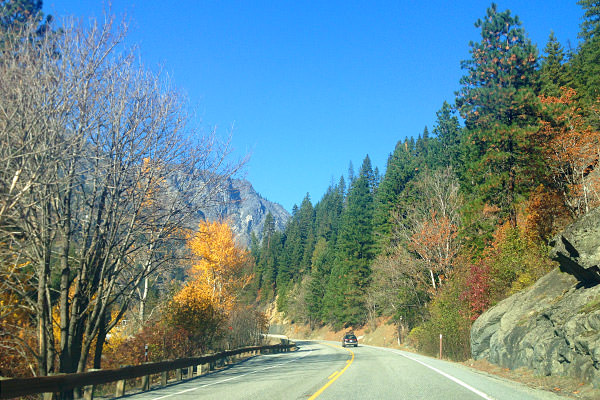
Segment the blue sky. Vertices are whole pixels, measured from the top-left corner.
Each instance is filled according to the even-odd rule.
[[[314,204],[320,199],[329,185],[347,173],[350,161],[358,169],[366,154],[383,173],[387,158],[399,140],[422,133],[426,124],[431,131],[435,121],[435,114],[445,100],[452,103],[462,75],[459,62],[469,58],[469,41],[479,41],[479,33],[473,23],[484,14],[491,2],[471,0],[441,1],[398,0],[394,1],[203,1],[113,0],[111,11],[118,16],[125,15],[131,26],[128,43],[138,45],[143,63],[152,68],[160,65],[170,76],[175,85],[187,95],[196,112],[198,124],[208,131],[214,127],[225,137],[231,130],[236,158],[251,153],[244,175],[263,197],[281,204],[289,211],[309,193]],[[564,47],[577,47],[577,35],[583,12],[574,0],[543,0],[517,1],[496,1],[499,10],[509,9],[519,16],[531,40],[543,50],[552,29]],[[55,16],[103,17],[103,1],[72,0],[44,0],[44,11]]]

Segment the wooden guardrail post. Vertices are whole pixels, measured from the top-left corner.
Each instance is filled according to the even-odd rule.
[[[93,400],[94,395],[95,385],[91,384],[93,385],[87,385],[83,387],[83,399],[86,400]],[[99,371],[101,369],[91,369],[87,372]]]
[[[125,392],[125,385],[126,381],[124,379],[122,380],[117,381],[115,392],[115,397],[120,397],[124,396]]]
[[[176,379],[181,380],[183,369],[187,370],[187,376],[192,378],[194,365],[197,369],[198,376],[209,370],[214,370],[216,365],[221,365],[225,360],[236,361],[249,355],[264,354],[280,351],[289,351],[290,344],[275,346],[256,346],[221,352],[216,354],[130,366],[123,366],[119,368],[102,370],[91,370],[87,372],[28,378],[13,378],[2,380],[2,387],[0,391],[0,399],[20,397],[30,395],[43,395],[43,400],[55,400],[58,392],[71,392],[86,399],[92,400],[94,396],[94,386],[110,383],[116,383],[114,395],[119,398],[125,395],[127,380],[142,378],[144,389],[148,389],[151,375],[161,374],[160,383],[165,386],[168,382],[170,371],[175,371]]]
[[[83,399],[86,400],[93,400],[94,392],[94,385],[87,385],[89,386],[85,386],[83,390]]]

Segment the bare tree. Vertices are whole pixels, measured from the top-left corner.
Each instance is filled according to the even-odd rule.
[[[370,318],[372,324],[379,313],[395,316],[400,325],[407,324],[411,326],[421,321],[423,309],[428,299],[427,293],[422,289],[428,285],[416,258],[407,251],[405,247],[399,244],[387,253],[379,256],[374,262],[372,266],[373,273],[371,286],[369,291],[368,304]]]
[[[66,23],[60,35],[49,34],[35,41],[28,40],[34,29],[26,32],[5,51],[0,68],[0,128],[3,148],[0,160],[5,167],[1,174],[0,231],[4,251],[2,261],[4,272],[14,270],[16,265],[26,265],[31,272],[29,281],[36,289],[24,292],[20,287],[26,284],[18,279],[6,289],[21,296],[21,304],[31,309],[37,329],[38,349],[32,349],[38,360],[38,373],[84,371],[92,352],[100,353],[106,334],[121,319],[139,287],[158,271],[174,262],[175,248],[192,220],[243,162],[228,163],[228,142],[220,142],[214,133],[200,135],[189,128],[185,100],[160,76],[142,67],[134,51],[123,47],[126,25],[116,27],[112,18],[99,25],[94,22],[87,28],[73,21]]]
[[[423,265],[431,285],[431,289],[435,291],[453,267],[453,262],[460,248],[460,241],[457,235],[460,224],[460,216],[459,211],[462,206],[462,198],[459,192],[459,183],[452,170],[449,166],[448,168],[431,172],[427,171],[420,176],[410,191],[411,200],[406,213],[395,215],[396,224],[394,233],[400,241],[406,243],[408,248],[418,256],[418,262]]]

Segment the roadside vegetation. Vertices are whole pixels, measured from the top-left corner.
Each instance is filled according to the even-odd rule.
[[[143,67],[136,52],[125,45],[127,26],[108,17],[103,23],[66,20],[58,27],[41,14],[42,1],[0,1],[0,288],[0,376],[25,376],[72,372],[143,361],[145,344],[149,346],[149,360],[196,355],[206,351],[258,342],[265,329],[264,317],[250,306],[238,306],[237,293],[249,278],[247,252],[234,246],[232,233],[224,222],[197,223],[202,209],[214,203],[228,177],[237,172],[244,162],[230,162],[227,144],[214,134],[193,131],[186,100],[163,76]]]
[[[475,24],[482,34],[469,44],[470,58],[461,63],[464,74],[452,103],[444,102],[437,114],[436,125],[413,138],[399,141],[391,153],[383,174],[372,166],[368,154],[356,173],[353,167],[314,204],[308,194],[296,208],[284,232],[278,232],[267,222],[262,240],[255,238],[251,250],[255,260],[254,280],[248,289],[263,303],[274,301],[291,321],[317,327],[329,324],[335,330],[372,324],[380,317],[392,318],[399,332],[410,331],[408,341],[419,350],[435,356],[439,349],[439,333],[444,335],[446,357],[462,360],[470,358],[469,327],[480,314],[504,298],[527,287],[555,267],[547,254],[547,241],[571,221],[599,205],[600,99],[598,89],[600,42],[599,9],[595,1],[580,0],[584,13],[578,48],[565,50],[552,33],[541,53],[530,40],[518,17],[508,10],[502,11],[493,3]]]
[[[229,148],[212,133],[193,132],[186,99],[162,76],[142,66],[136,53],[124,44],[128,27],[108,18],[104,24],[67,21],[59,26],[41,13],[41,1],[0,0],[0,288],[0,376],[27,376],[74,372],[146,361],[159,361],[259,343],[269,324],[261,309],[272,303],[292,321],[317,328],[329,325],[336,330],[372,325],[381,320],[392,320],[398,333],[423,353],[436,354],[441,333],[445,337],[445,356],[462,361],[470,356],[469,332],[473,321],[496,302],[531,285],[555,266],[547,256],[547,241],[567,224],[600,204],[600,85],[600,10],[594,0],[579,0],[585,14],[577,48],[565,50],[552,33],[541,53],[529,39],[517,16],[492,4],[476,25],[482,34],[469,45],[470,58],[462,63],[464,73],[453,101],[442,103],[433,129],[397,142],[382,173],[366,156],[356,172],[353,165],[314,205],[308,193],[296,208],[284,232],[276,230],[272,216],[268,214],[261,238],[254,236],[249,249],[239,248],[226,221],[198,221],[202,208],[214,203],[225,181],[242,167],[243,162],[229,161]]]

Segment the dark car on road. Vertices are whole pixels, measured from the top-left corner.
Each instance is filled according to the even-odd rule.
[[[342,347],[351,346],[357,347],[358,343],[358,341],[355,335],[353,334],[346,334],[342,339]]]

